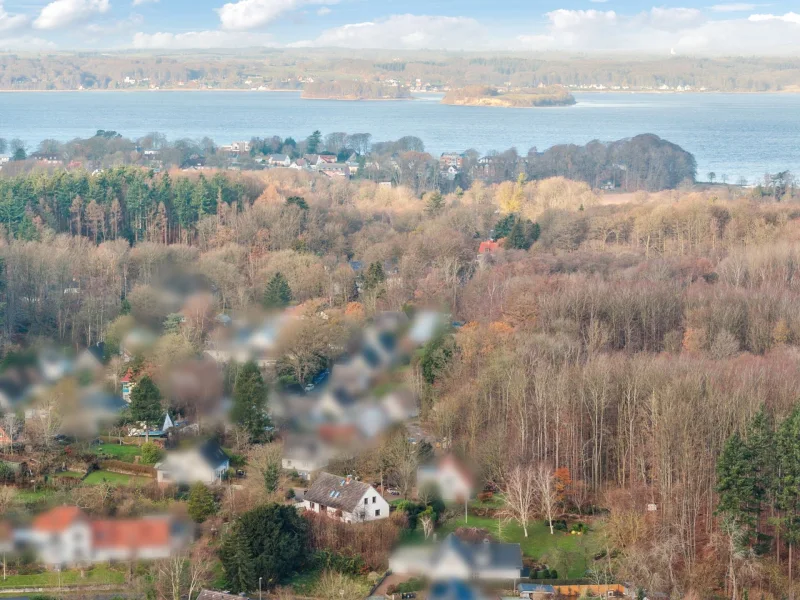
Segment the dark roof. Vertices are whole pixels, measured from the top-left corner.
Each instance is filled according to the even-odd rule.
[[[519,544],[494,542],[488,541],[473,543],[465,542],[459,539],[455,534],[451,533],[445,539],[434,556],[434,562],[449,550],[458,553],[471,568],[523,569],[521,548]],[[479,560],[480,553],[488,553],[488,561]]]
[[[329,507],[351,513],[357,508],[361,499],[370,488],[368,484],[352,479],[348,483],[346,478],[328,473],[322,472],[316,476],[312,485],[306,493],[303,499]]]
[[[345,389],[341,387],[337,387],[332,390],[332,395],[335,400],[341,407],[346,408],[352,406],[357,402],[356,398]]]
[[[230,459],[220,446],[217,441],[212,439],[205,442],[198,447],[198,452],[211,467],[215,469],[223,465],[223,464]]]

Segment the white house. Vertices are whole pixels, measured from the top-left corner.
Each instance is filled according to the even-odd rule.
[[[198,482],[213,484],[220,482],[224,477],[230,466],[230,459],[215,440],[209,440],[193,449],[168,453],[164,460],[156,464],[157,478],[158,483],[167,483],[190,484]]]
[[[282,458],[282,469],[290,471],[296,471],[303,479],[310,479],[314,473],[326,467],[329,462],[329,452],[327,448],[314,438],[292,436],[287,439],[284,445],[284,450]]]
[[[390,556],[389,569],[396,574],[410,574],[438,581],[454,579],[465,580],[477,579],[482,580],[511,580],[520,578],[523,568],[521,548],[519,544],[493,542],[488,540],[473,543],[462,541],[452,533],[439,545],[425,546],[401,547]]]
[[[447,455],[434,465],[425,465],[418,468],[417,473],[417,490],[429,485],[436,486],[442,499],[446,502],[462,502],[471,497],[474,492],[474,480],[466,468],[452,455]]]
[[[42,562],[49,566],[60,566],[135,559],[151,560],[170,557],[171,551],[188,541],[188,535],[168,517],[154,517],[118,520],[90,520],[77,506],[61,506],[46,512],[35,518],[30,528],[15,532],[15,540],[20,545],[26,545],[34,549]]]
[[[312,485],[304,495],[303,505],[306,510],[318,513],[322,513],[347,523],[370,521],[383,519],[389,516],[389,505],[383,497],[371,486],[363,482],[357,481],[350,476],[344,477],[322,472],[315,477]]]
[[[288,155],[284,154],[271,154],[268,159],[268,163],[270,166],[281,167],[289,167],[291,164],[291,159]]]

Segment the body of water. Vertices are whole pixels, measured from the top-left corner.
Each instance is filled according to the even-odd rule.
[[[111,129],[133,139],[158,130],[170,139],[211,137],[219,144],[260,136],[291,136],[301,140],[317,128],[323,132],[371,133],[374,141],[393,140],[408,134],[420,137],[431,154],[473,148],[482,153],[516,147],[522,155],[534,146],[541,150],[559,143],[583,144],[594,139],[608,141],[651,132],[679,145],[696,155],[700,180],[710,171],[735,183],[741,176],[752,182],[769,172],[789,170],[800,174],[800,94],[680,94],[578,93],[576,106],[526,109],[451,106],[439,104],[440,96],[424,95],[412,101],[353,102],[300,99],[298,92],[120,92],[0,93],[0,137],[24,139],[33,150],[41,139],[51,138],[63,141],[92,135],[97,129]]]

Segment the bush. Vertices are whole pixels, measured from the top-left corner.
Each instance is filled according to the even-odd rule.
[[[416,592],[420,591],[426,588],[426,581],[421,578],[414,578],[396,585],[390,586],[388,590],[389,594],[400,594]]]
[[[201,523],[216,512],[216,504],[215,499],[211,491],[202,483],[199,482],[192,485],[189,495],[188,506],[188,512],[193,521],[197,523]]]
[[[152,465],[156,463],[161,459],[162,453],[161,449],[153,442],[147,442],[141,446],[141,455],[142,463],[148,465]]]
[[[536,572],[535,577],[538,579],[547,579],[551,578],[551,572],[546,568],[543,569]]]
[[[557,520],[553,521],[554,530],[566,532],[568,529],[566,520]],[[545,525],[549,526],[548,521],[544,521]]]
[[[493,498],[493,492],[488,491],[490,492],[484,492],[477,494],[477,499],[482,502],[488,501],[489,500]]]
[[[361,575],[367,569],[364,561],[359,555],[349,555],[341,554],[327,550],[320,550],[314,553],[313,560],[315,567],[321,570],[332,570],[343,574],[355,576]]]
[[[556,569],[551,569],[550,572],[550,579],[558,579],[558,573]]]
[[[285,493],[285,499],[287,500],[291,500],[295,498],[295,492],[293,488],[288,488]]]
[[[582,522],[577,522],[572,526],[570,530],[571,532],[580,533],[585,533],[589,531],[589,527],[585,524]]]

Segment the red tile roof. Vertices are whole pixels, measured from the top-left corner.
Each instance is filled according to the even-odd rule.
[[[77,520],[86,518],[82,511],[77,506],[61,506],[41,514],[34,519],[33,524],[33,529],[40,531],[54,533],[61,532],[68,528]]]
[[[94,548],[117,548],[136,549],[169,546],[170,542],[170,521],[165,518],[154,518],[152,519],[122,520],[107,520],[95,521],[91,524]]]
[[[482,254],[494,251],[500,249],[501,246],[499,242],[489,240],[481,242],[479,249],[479,254]]]

